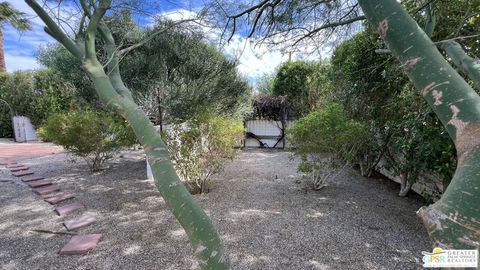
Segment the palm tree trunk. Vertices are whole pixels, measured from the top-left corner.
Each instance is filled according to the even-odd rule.
[[[5,72],[6,72],[6,66],[4,50],[3,30],[1,24],[0,26],[0,73]]]

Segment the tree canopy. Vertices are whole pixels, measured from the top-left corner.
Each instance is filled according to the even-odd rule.
[[[153,27],[145,29],[139,26],[132,18],[128,9],[105,18],[106,24],[111,27],[113,36],[127,44],[135,44],[146,38],[151,37],[145,44],[125,54],[120,61],[120,69],[126,85],[130,88],[135,99],[152,118],[155,122],[176,121],[184,121],[206,111],[219,112],[229,115],[234,115],[241,111],[248,102],[251,89],[248,84],[237,72],[236,63],[225,56],[214,46],[209,44],[202,33],[177,26],[167,21],[160,21]],[[51,46],[40,50],[38,58],[41,63],[50,69],[57,71],[68,81],[75,85],[79,92],[81,97],[93,104],[98,104],[97,99],[93,85],[80,67],[78,59],[73,56],[62,46]],[[100,52],[101,57],[106,52]]]
[[[272,83],[272,94],[279,96],[286,96],[290,104],[290,108],[297,116],[301,116],[309,111],[308,94],[308,89],[307,85],[309,78],[313,73],[315,69],[315,65],[316,64],[302,61],[296,61],[292,62],[286,62],[281,65]]]

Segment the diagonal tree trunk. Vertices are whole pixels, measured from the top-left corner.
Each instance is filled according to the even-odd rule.
[[[449,64],[443,57],[429,38],[396,0],[359,0],[360,5],[370,23],[377,28],[380,35],[392,52],[402,64],[407,75],[426,100],[446,128],[457,149],[458,159],[457,169],[450,184],[440,200],[428,207],[422,207],[417,213],[426,226],[430,237],[441,247],[461,249],[478,249],[480,245],[480,97],[468,84]]]
[[[4,47],[4,43],[3,28],[1,24],[0,25],[0,73],[3,73],[7,71],[6,69],[6,65]]]
[[[86,30],[81,23],[79,36],[75,41],[70,39],[40,5],[34,0],[25,0],[46,25],[46,31],[82,62],[82,66],[90,78],[101,101],[112,110],[120,114],[132,127],[138,140],[144,147],[149,162],[151,166],[156,186],[173,214],[186,232],[199,263],[202,269],[213,269],[217,270],[229,269],[228,263],[224,262],[224,252],[218,235],[209,218],[180,180],[171,162],[168,151],[158,132],[156,131],[147,115],[143,112],[133,100],[130,90],[124,84],[120,74],[118,49],[109,28],[105,24],[102,19],[111,5],[111,0],[98,0],[98,5],[93,1],[79,0],[84,11],[85,17],[89,18]],[[106,70],[97,57],[96,39],[99,33],[109,60],[107,64]]]

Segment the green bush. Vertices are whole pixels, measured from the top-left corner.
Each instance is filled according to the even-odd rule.
[[[204,116],[181,124],[174,124],[163,136],[167,143],[172,160],[179,176],[193,194],[208,192],[212,175],[219,173],[223,170],[225,160],[232,159],[236,151],[235,146],[244,137],[244,130],[242,122],[229,117],[219,116]]]
[[[291,129],[286,130],[292,144],[295,155],[301,158],[298,170],[305,173],[309,176],[307,184],[314,189],[317,190],[325,186],[327,182],[335,177],[341,170],[334,170],[339,168],[343,169],[348,162],[352,160],[359,148],[365,137],[364,127],[359,123],[348,118],[342,106],[335,103],[330,103],[320,110],[313,112],[298,120]]]
[[[9,137],[13,136],[13,130],[11,124],[11,115],[20,115],[29,117],[34,125],[38,126],[49,116],[55,113],[66,112],[75,107],[78,107],[78,101],[75,88],[73,85],[67,83],[55,73],[49,70],[37,70],[39,71],[29,72],[21,71],[10,74],[4,73],[0,74],[0,137]]]
[[[379,54],[370,48],[380,48],[384,46],[378,38],[378,34],[368,27],[365,31],[357,34],[337,47],[331,59],[330,70],[325,72],[325,76],[333,83],[325,83],[319,79],[318,88],[332,100],[341,104],[351,118],[364,124],[371,140],[366,141],[355,161],[359,166],[363,175],[370,176],[378,168],[386,169],[395,176],[401,176],[410,186],[418,180],[422,174],[429,174],[433,173],[443,181],[444,188],[446,188],[456,168],[456,154],[454,145],[445,129],[432,109],[409,81],[402,68],[390,54]],[[476,44],[470,44],[472,49]],[[437,39],[445,39],[445,36]]]
[[[32,115],[35,111],[35,102],[34,83],[32,79],[32,72],[16,72],[11,74],[4,73],[0,74],[0,137],[9,137],[13,136],[13,131],[11,121],[11,115]]]
[[[122,120],[110,113],[87,110],[88,111],[78,111],[65,114],[55,114],[48,118],[39,130],[39,136],[44,140],[50,141],[56,144],[61,145],[68,151],[73,154],[84,158],[89,166],[94,171],[100,170],[104,162],[113,157],[113,155],[119,148],[129,146],[135,143],[135,137],[132,129]]]
[[[317,67],[313,62],[296,61],[294,62],[287,62],[281,65],[271,84],[272,84],[272,93],[277,96],[286,96],[290,105],[290,108],[295,115],[302,116],[309,112],[309,104],[308,99],[309,99],[307,83],[309,76],[311,76]]]

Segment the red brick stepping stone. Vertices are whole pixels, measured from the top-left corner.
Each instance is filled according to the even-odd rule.
[[[13,175],[17,177],[25,176],[27,175],[31,175],[35,173],[27,170],[23,170],[23,171],[16,172],[12,172],[12,176]]]
[[[42,195],[40,196],[44,199],[53,197],[58,196],[65,194],[65,192],[58,192],[56,193],[51,193]]]
[[[47,198],[43,199],[47,202],[51,204],[56,204],[63,201],[70,199],[75,197],[75,195],[71,193],[63,193]]]
[[[63,222],[64,225],[69,231],[84,227],[92,224],[96,222],[96,220],[94,216],[90,214],[85,214],[81,216],[81,217]]]
[[[85,206],[83,204],[79,203],[73,203],[64,206],[55,208],[55,212],[56,211],[58,215],[63,216],[68,215],[68,214],[80,209],[83,209]]]
[[[8,168],[14,168],[23,167],[26,165],[20,164],[15,164],[7,163],[9,164],[5,167]]]
[[[31,181],[27,183],[30,187],[35,188],[45,186],[51,185],[53,183],[48,180],[44,179],[43,180]]]
[[[22,181],[24,182],[28,182],[32,181],[41,180],[45,178],[43,177],[34,175],[30,175],[28,176],[22,177]]]
[[[33,189],[33,190],[36,194],[43,195],[57,191],[61,190],[59,189],[61,188],[57,185],[53,185],[55,184],[44,187],[41,187]]]
[[[30,168],[25,166],[20,166],[22,167],[10,168],[11,173],[12,172],[17,172],[27,170]]]
[[[17,163],[15,161],[5,160],[0,160],[0,165],[8,165],[6,166],[15,164]]]
[[[85,254],[95,249],[99,241],[101,240],[102,236],[101,234],[92,234],[88,235],[79,235],[73,236],[65,246],[58,252],[62,255],[80,255]]]

